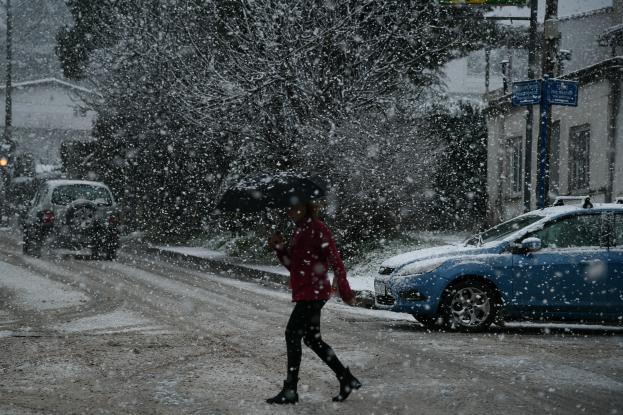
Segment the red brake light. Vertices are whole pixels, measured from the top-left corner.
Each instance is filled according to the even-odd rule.
[[[44,224],[50,224],[54,223],[55,217],[54,212],[53,212],[49,210],[46,210],[42,212],[41,217],[41,222]]]

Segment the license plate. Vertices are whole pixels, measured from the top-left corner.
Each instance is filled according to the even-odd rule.
[[[375,282],[375,292],[380,295],[386,295],[386,284],[382,282],[376,281]]]

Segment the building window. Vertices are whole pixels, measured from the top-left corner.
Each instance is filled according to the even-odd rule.
[[[590,125],[586,124],[581,126],[572,127],[569,136],[569,188],[570,192],[579,191],[588,191],[590,183]]]
[[[560,162],[559,144],[560,140],[560,119],[552,123],[550,149],[551,149],[550,156],[550,191],[556,194],[559,194],[560,190],[559,178]]]
[[[520,136],[509,138],[509,174],[511,193],[512,196],[516,196],[522,192],[523,188],[523,138]]]

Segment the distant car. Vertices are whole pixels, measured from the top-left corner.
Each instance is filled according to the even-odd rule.
[[[103,257],[109,260],[115,259],[119,243],[117,206],[110,190],[105,184],[99,182],[76,180],[49,180],[40,185],[22,222],[23,232],[23,250],[25,254],[39,256],[44,245],[54,249],[62,249],[79,250],[90,247],[92,257]]]
[[[419,321],[428,326],[439,326],[462,331],[479,331],[487,328],[496,321],[525,319],[543,321],[623,323],[623,204],[600,204],[593,206],[589,203],[584,206],[558,206],[530,212],[498,225],[469,239],[462,245],[440,247],[420,250],[390,258],[381,265],[380,274],[375,280],[375,302],[378,307],[411,314]]]

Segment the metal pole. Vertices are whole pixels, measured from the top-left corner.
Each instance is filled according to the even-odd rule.
[[[7,144],[12,143],[12,19],[11,0],[6,0],[6,42],[7,40],[6,49],[6,57],[7,61],[6,66],[5,113],[5,120],[4,139]]]
[[[555,77],[556,64],[558,55],[558,43],[559,37],[557,21],[558,0],[546,0],[546,6],[544,28],[544,46],[542,63],[543,83],[542,91],[543,101],[546,101],[549,87],[546,76]],[[545,132],[541,131],[541,139],[545,138],[545,143],[540,143],[540,149],[545,152],[542,168],[540,172],[542,176],[543,186],[543,208],[549,193],[549,154],[551,153],[550,144],[547,140],[551,130],[551,106],[547,103],[542,105],[541,114],[542,118],[545,110],[545,124],[541,120],[541,130],[545,129]]]
[[[10,152],[13,153],[13,144],[11,135],[12,123],[12,100],[11,96],[12,82],[12,21],[11,0],[6,0],[5,4],[6,10],[6,54],[7,64],[6,64],[5,115],[4,143],[10,146]],[[8,222],[8,218],[6,192],[8,181],[8,168],[3,168],[1,173],[0,194],[0,222],[4,225]],[[9,161],[12,156],[9,153]]]
[[[542,94],[540,109],[540,129],[539,152],[539,165],[538,174],[537,197],[537,208],[541,209],[545,207],[547,190],[548,136],[548,121],[550,110],[550,106],[548,98],[549,92],[549,78],[546,74],[543,79],[541,88]]]
[[[533,126],[533,105],[527,106],[526,121],[525,153],[524,170],[524,212],[531,210],[532,178],[532,173],[531,169],[532,165]],[[536,73],[536,44],[537,32],[538,0],[530,0],[530,26],[528,50],[528,71],[527,76],[529,80],[535,79]]]
[[[490,56],[491,52],[488,46],[486,46],[485,49],[485,94],[489,94],[490,82]]]

